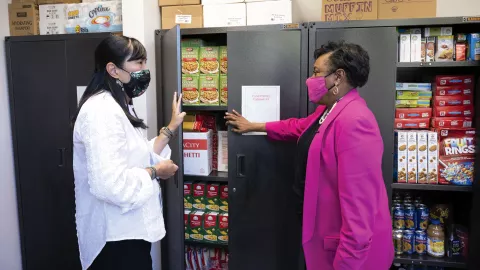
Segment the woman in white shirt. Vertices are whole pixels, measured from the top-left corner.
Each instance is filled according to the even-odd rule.
[[[120,36],[111,36],[100,43],[95,52],[95,73],[80,101],[78,112],[73,121],[74,125],[73,141],[74,149],[73,163],[75,180],[76,212],[76,221],[81,263],[83,269],[121,270],[123,269],[152,270],[152,261],[150,255],[151,243],[164,238],[165,232],[161,201],[161,191],[157,179],[167,179],[173,176],[178,168],[170,159],[169,140],[183,120],[185,113],[180,112],[181,97],[174,96],[171,122],[168,126],[161,129],[157,137],[148,142],[144,133],[147,127],[142,119],[138,118],[133,107],[132,99],[142,95],[148,87],[150,80],[150,73],[146,66],[146,51],[143,45],[136,39]]]

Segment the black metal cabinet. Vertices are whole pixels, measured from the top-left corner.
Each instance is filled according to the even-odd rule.
[[[6,39],[7,66],[9,74],[10,101],[16,172],[17,191],[22,249],[23,267],[30,270],[39,269],[81,269],[80,265],[75,223],[74,187],[72,163],[72,143],[70,119],[77,107],[76,86],[84,86],[88,84],[94,68],[94,49],[107,34],[81,36],[50,36],[10,37]]]

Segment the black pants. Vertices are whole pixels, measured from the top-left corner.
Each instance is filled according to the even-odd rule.
[[[88,269],[91,270],[152,270],[152,261],[150,253],[151,251],[151,243],[143,240],[123,240],[125,241],[108,242],[96,258],[93,263]]]

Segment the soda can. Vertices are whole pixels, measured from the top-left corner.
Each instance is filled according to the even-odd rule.
[[[399,255],[403,254],[403,231],[401,230],[394,230],[393,233],[393,242],[394,246],[395,254]]]
[[[393,225],[395,229],[404,230],[405,228],[405,214],[404,209],[402,205],[395,205],[392,212],[393,212]]]
[[[415,207],[411,204],[405,204],[404,206],[405,228],[408,230],[415,231],[417,226],[416,225],[416,214]]]
[[[415,233],[415,252],[419,255],[425,255],[427,252],[427,235],[425,231],[421,230],[417,230]]]
[[[415,253],[415,235],[414,231],[409,230],[405,230],[404,232],[403,230],[403,248],[404,254],[406,254],[411,255]]]
[[[416,210],[417,228],[417,230],[423,230],[423,231],[427,230],[428,226],[429,216],[429,210],[427,206],[423,204],[419,204]]]

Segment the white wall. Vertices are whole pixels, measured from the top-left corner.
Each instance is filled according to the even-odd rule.
[[[0,170],[1,174],[0,179],[0,269],[11,270],[22,270],[18,222],[15,182],[14,175],[13,152],[12,148],[8,90],[7,85],[5,57],[4,38],[9,35],[8,12],[8,0],[0,0]]]

